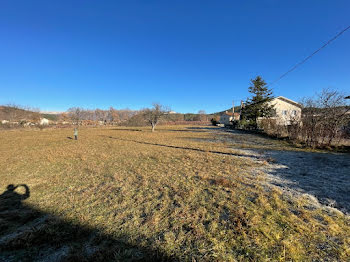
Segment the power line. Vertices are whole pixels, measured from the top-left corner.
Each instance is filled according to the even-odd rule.
[[[317,53],[324,48],[341,35],[350,28],[350,25],[340,32],[335,36],[328,41],[322,46],[300,62],[298,63],[286,72],[283,74],[278,78],[268,85],[270,85],[270,86],[274,84],[278,81],[280,80],[288,74],[293,71],[298,67],[303,64]]]

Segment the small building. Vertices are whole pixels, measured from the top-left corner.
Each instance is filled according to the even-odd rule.
[[[268,103],[274,106],[274,115],[268,119],[274,119],[277,125],[281,125],[285,125],[283,126],[289,125],[293,122],[302,120],[301,119],[302,106],[298,103],[290,99],[286,98],[282,96],[278,96]],[[219,122],[224,125],[232,125],[234,120],[240,120],[240,114],[233,109],[232,112],[226,111],[222,114],[221,114]],[[237,111],[242,111],[242,107],[243,109],[245,105],[241,100],[240,110]],[[257,119],[258,123],[265,118],[261,117]]]
[[[220,117],[220,121],[219,119],[220,124],[222,124],[226,126],[228,125],[232,125],[232,122],[235,120],[240,120],[240,114],[238,113],[225,111],[225,113],[223,113]]]
[[[273,116],[268,119],[275,120],[276,125],[286,126],[290,125],[294,122],[300,122],[301,120],[302,106],[298,103],[290,99],[286,98],[282,96],[278,96],[268,103],[274,106],[274,112]],[[258,124],[259,126],[260,121],[266,118],[262,117],[261,117],[257,119]]]
[[[302,106],[298,103],[290,99],[286,98],[282,96],[278,96],[271,101],[269,105],[274,105],[275,115],[272,119],[276,119],[276,123],[279,125],[289,125],[294,121],[300,121],[301,119]]]
[[[45,118],[41,118],[39,124],[42,125],[49,125],[50,121],[49,120]]]

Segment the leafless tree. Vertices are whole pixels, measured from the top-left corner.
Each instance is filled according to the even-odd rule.
[[[198,113],[199,117],[199,121],[207,121],[208,119],[207,118],[206,111],[204,110],[199,110]]]
[[[95,112],[96,120],[99,121],[106,123],[107,121],[108,115],[108,111],[99,109],[96,109]]]
[[[6,105],[4,112],[7,117],[7,119],[11,122],[19,120],[20,116],[20,106],[13,104],[10,104]]]
[[[65,112],[58,115],[60,116],[58,117],[59,121],[65,122],[69,122],[71,119],[68,113]]]
[[[137,113],[138,112],[128,109],[120,109],[122,110],[118,110],[118,114],[120,119],[120,121],[125,121],[129,119]]]
[[[118,110],[117,110],[112,107],[110,107],[108,111],[108,116],[107,114],[108,121],[110,121],[112,123],[116,123],[120,121],[120,116],[119,118]]]
[[[74,108],[69,108],[68,110],[68,114],[71,119],[78,125],[79,125],[81,120],[83,120],[84,110],[82,108],[76,107],[72,107]]]
[[[302,122],[300,129],[301,135],[306,145],[313,147],[320,146],[331,146],[336,139],[341,139],[344,132],[343,128],[347,125],[350,120],[350,110],[349,103],[344,99],[344,95],[340,92],[336,90],[324,89],[314,98],[306,98],[302,103],[304,107],[303,111]]]
[[[97,109],[93,110],[89,109],[83,109],[78,107],[74,107],[67,110],[67,116],[74,122],[78,124],[79,123],[80,124],[82,120],[99,121],[101,121],[105,123],[120,122],[125,121],[129,119],[136,114],[136,111],[135,111],[128,109],[124,109],[118,110],[111,107],[107,110]]]
[[[30,108],[32,109],[28,109],[30,113],[29,117],[28,115],[28,120],[31,121],[35,122],[39,122],[39,121],[41,117],[40,109],[38,108]]]
[[[158,103],[153,103],[153,107],[150,109],[144,109],[143,112],[144,119],[152,126],[152,132],[154,132],[156,126],[159,122],[162,117],[170,111],[170,109]]]

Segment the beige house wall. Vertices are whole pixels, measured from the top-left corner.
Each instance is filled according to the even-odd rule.
[[[288,99],[284,98],[277,97],[270,102],[271,105],[274,105],[274,108],[276,112],[276,116],[272,119],[276,119],[278,124],[283,125],[290,125],[292,120],[297,120],[299,121],[301,117],[301,107],[296,105],[296,102],[287,102]]]
[[[220,121],[219,119],[220,124],[229,125],[233,124],[230,122],[233,121],[233,116],[228,115],[226,114],[222,114],[220,117]]]

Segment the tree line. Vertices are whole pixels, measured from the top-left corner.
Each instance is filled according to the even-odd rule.
[[[59,117],[60,121],[72,121],[78,124],[85,120],[93,121],[112,122],[116,123],[128,120],[138,112],[128,109],[121,109],[119,110],[111,107],[107,110],[97,109],[92,110],[90,109],[86,109],[79,107],[72,107],[67,110],[67,112],[61,113]]]
[[[107,110],[97,109],[93,110],[76,107],[70,108],[64,113],[60,114],[59,119],[61,121],[72,122],[79,125],[85,121],[90,121],[94,122],[98,121],[107,124],[113,123],[131,126],[143,126],[148,124],[152,127],[152,131],[160,121],[167,122],[196,121],[207,121],[211,117],[203,110],[199,110],[197,114],[191,113],[186,113],[184,114],[172,112],[170,108],[159,103],[153,103],[152,107],[139,110],[122,109],[120,110],[111,107]]]

